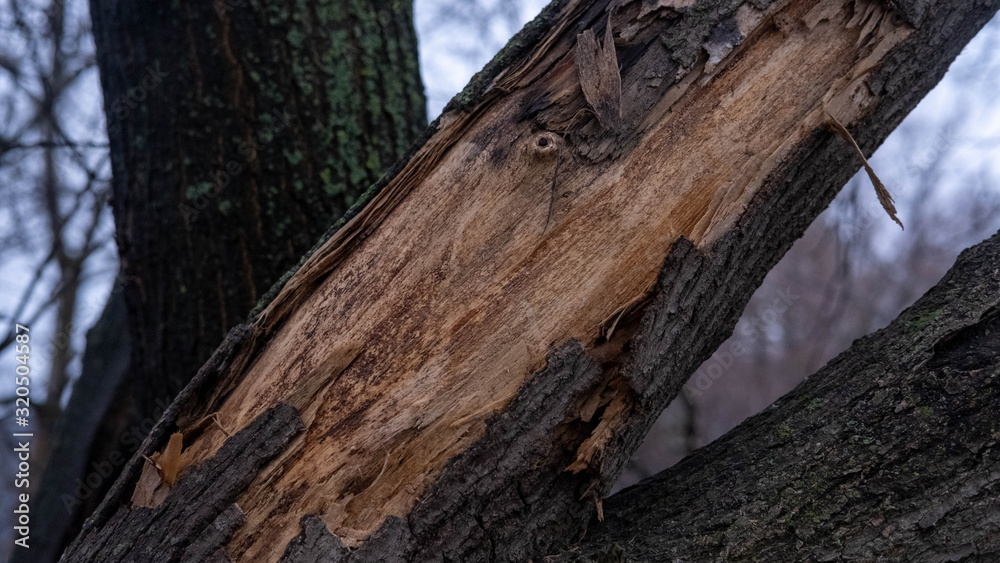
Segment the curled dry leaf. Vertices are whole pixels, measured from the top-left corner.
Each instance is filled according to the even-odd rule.
[[[162,453],[158,454],[154,454],[153,459],[157,464],[161,478],[165,484],[172,487],[176,482],[186,465],[182,459],[183,443],[183,433],[172,434],[166,447]]]

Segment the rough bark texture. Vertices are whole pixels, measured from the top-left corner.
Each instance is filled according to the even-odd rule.
[[[75,384],[66,408],[60,416],[54,433],[55,443],[50,462],[46,467],[33,509],[33,531],[36,538],[28,554],[14,552],[13,561],[49,562],[57,560],[63,548],[81,529],[84,519],[98,506],[104,493],[113,483],[118,470],[128,459],[136,447],[126,448],[118,429],[128,422],[120,420],[102,420],[116,395],[110,391],[117,388],[128,370],[131,346],[128,331],[123,329],[127,324],[127,310],[121,290],[113,292],[95,326],[88,331],[80,377]],[[96,454],[107,449],[107,439],[98,440],[99,436],[108,438],[116,448],[125,448],[112,458]],[[139,441],[126,435],[125,440],[135,440],[134,445],[138,447]]]
[[[234,560],[518,561],[558,552],[578,535],[648,427],[690,374],[732,330],[740,311],[765,274],[859,166],[850,147],[823,127],[824,111],[836,112],[868,154],[940,78],[961,47],[995,12],[1000,2],[929,3],[916,30],[875,2],[701,2],[689,10],[644,12],[646,3],[626,3],[614,13],[623,88],[623,132],[608,132],[589,114],[571,57],[577,34],[587,28],[604,37],[608,3],[553,5],[452,103],[430,137],[366,197],[367,206],[321,244],[219,356],[160,422],[184,430],[196,461],[210,460],[224,440],[223,432],[197,423],[213,412],[238,429],[277,401],[297,407],[308,429],[256,479],[238,501],[248,520],[227,546]],[[101,538],[113,506],[126,501],[141,467],[134,462],[88,527]],[[163,448],[166,431],[147,442],[147,453]],[[433,372],[431,359],[443,353],[448,369]]]
[[[425,124],[423,91],[417,70],[416,43],[409,2],[317,2],[306,11],[292,2],[177,2],[162,6],[145,3],[94,0],[92,10],[107,112],[113,171],[113,203],[133,336],[135,388],[143,414],[151,411],[157,399],[170,401],[204,362],[232,326],[242,321],[264,292],[311,247],[322,232],[403,153]]]
[[[38,539],[25,562],[54,561],[101,500],[154,421],[227,333],[348,207],[400,156],[426,125],[410,2],[319,2],[304,12],[294,4],[225,0],[160,4],[94,1],[92,6],[114,167],[114,203],[131,322],[123,315],[102,318],[97,331],[104,335],[88,356],[56,439],[58,460],[42,482],[34,524]],[[131,370],[113,361],[104,367],[105,358],[128,356],[130,334],[136,343]]]
[[[65,562],[119,561],[140,563],[181,562],[198,562],[221,557],[217,553],[228,541],[233,532],[244,523],[243,514],[234,501],[261,469],[304,428],[294,409],[286,405],[279,405],[263,413],[261,417],[229,439],[213,460],[191,470],[174,489],[169,499],[155,508],[121,507],[106,525],[106,530],[115,530],[112,534],[95,534],[94,541],[85,542],[85,547],[63,558]]]
[[[825,561],[992,562],[1000,558],[1000,247],[1000,234],[965,252],[941,282],[885,329],[862,339],[774,405],[670,469],[605,501],[605,522],[592,522],[585,541],[555,561],[594,561],[617,545],[628,561]]]

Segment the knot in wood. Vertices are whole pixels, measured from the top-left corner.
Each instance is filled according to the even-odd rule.
[[[528,148],[529,152],[533,158],[541,160],[546,160],[551,158],[558,153],[558,138],[555,134],[548,132],[543,132],[534,136]]]

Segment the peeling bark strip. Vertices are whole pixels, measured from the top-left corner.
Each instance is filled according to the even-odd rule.
[[[743,423],[737,429],[663,473],[606,500],[604,525],[594,522],[583,543],[555,561],[592,561],[614,544],[623,547],[628,561],[764,561],[781,563],[804,561],[1000,561],[1000,469],[1000,238],[999,234],[963,254],[942,281],[886,328],[858,342],[769,409]]]
[[[432,136],[373,194],[366,207],[316,249],[254,321],[245,345],[186,394],[176,419],[197,459],[211,459],[225,436],[214,427],[191,427],[215,411],[230,429],[243,427],[276,403],[286,402],[300,411],[307,431],[271,463],[237,500],[247,517],[226,548],[239,561],[310,560],[322,548],[350,560],[519,560],[555,552],[577,535],[654,419],[698,365],[726,338],[759,281],[858,167],[853,151],[823,125],[825,106],[837,115],[868,154],[942,75],[961,47],[995,12],[1000,0],[931,4],[920,29],[895,23],[882,4],[849,0],[754,2],[707,0],[684,7],[648,10],[648,2],[624,2],[615,12],[616,47],[621,67],[623,129],[608,133],[588,111],[573,54],[579,32],[607,26],[607,3],[563,2],[549,9],[441,117]],[[551,215],[553,158],[535,158],[539,138],[559,138],[557,199]],[[735,47],[709,71],[706,44],[723,37]],[[136,482],[134,470],[121,489]]]
[[[833,116],[828,114],[828,118],[827,125],[840,135],[845,141],[853,146],[862,162],[863,166],[873,185],[878,199],[883,208],[889,216],[895,222],[903,229],[905,228],[897,216],[893,198],[883,183],[878,177],[860,148],[847,129]]]
[[[294,408],[280,404],[266,411],[249,425],[223,444],[216,454],[201,465],[186,472],[164,502],[153,509],[123,506],[99,528],[86,526],[82,535],[69,547],[61,562],[125,561],[140,563],[217,561],[226,560],[225,547],[234,533],[245,521],[244,512],[235,502],[262,468],[288,446],[289,442],[305,428]]]
[[[588,29],[578,35],[575,56],[581,88],[586,99],[603,127],[617,133],[621,127],[621,78],[619,72],[612,28],[611,15],[605,27],[605,36],[603,45],[598,44],[592,30]]]

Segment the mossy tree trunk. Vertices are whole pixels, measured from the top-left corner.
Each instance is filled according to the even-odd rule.
[[[948,1],[791,0],[787,2],[720,0],[659,4],[637,1],[557,1],[529,26],[448,106],[427,137],[364,197],[366,206],[333,231],[244,325],[238,325],[165,414],[142,447],[142,454],[165,454],[169,435],[180,432],[186,446],[179,480],[136,455],[67,553],[66,560],[411,561],[524,561],[562,554],[581,536],[642,436],[698,366],[730,334],[747,300],[769,270],[859,166],[855,147],[830,127],[840,121],[868,154],[941,77],[961,48],[997,11],[1000,0]]]
[[[140,412],[149,413],[158,400],[170,401],[217,347],[231,326],[241,322],[268,288],[316,242],[320,235],[402,154],[425,126],[423,91],[418,72],[411,8],[407,2],[267,2],[259,1],[175,2],[168,5],[94,0],[92,11],[107,113],[113,170],[113,205],[133,342],[133,377]]]
[[[243,321],[260,298],[403,153],[426,127],[425,98],[419,73],[411,3],[374,1],[297,3],[232,0],[160,3],[94,0],[91,4],[107,118],[113,170],[113,206],[123,272],[100,323],[58,437],[58,462],[46,476],[37,505],[31,562],[54,561],[94,508],[160,414],[217,347],[231,327]],[[130,352],[130,364],[119,364],[117,358]],[[128,322],[118,301],[127,302]]]

